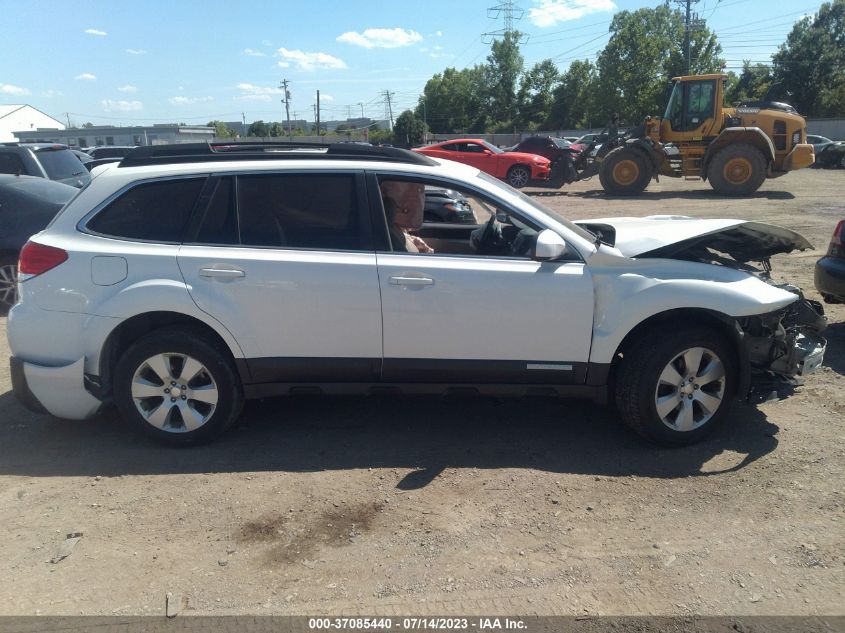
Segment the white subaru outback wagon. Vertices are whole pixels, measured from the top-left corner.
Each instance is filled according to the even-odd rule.
[[[810,246],[802,236],[782,228],[755,222],[664,216],[569,222],[523,194],[473,168],[404,150],[347,144],[305,148],[271,144],[219,146],[203,144],[137,148],[119,163],[95,169],[93,180],[21,252],[18,302],[8,316],[13,391],[31,408],[62,418],[83,419],[113,402],[127,421],[159,440],[179,445],[215,438],[237,419],[245,399],[296,393],[461,393],[578,396],[615,404],[621,419],[640,434],[661,443],[684,444],[698,440],[727,416],[731,399],[747,396],[756,384],[794,383],[820,366],[825,350],[823,309],[792,286],[771,282],[769,257]],[[424,188],[451,189],[467,198],[477,224],[421,224]]]

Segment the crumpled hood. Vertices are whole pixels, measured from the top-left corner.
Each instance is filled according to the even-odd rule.
[[[683,257],[685,253],[692,254],[703,249],[710,249],[730,255],[737,262],[762,261],[776,254],[814,248],[802,235],[788,229],[770,224],[734,219],[710,219],[681,216],[659,215],[661,216],[606,218],[575,222],[591,231],[600,230],[604,241],[611,242],[626,257]]]

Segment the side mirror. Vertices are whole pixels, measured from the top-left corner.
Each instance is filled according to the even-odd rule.
[[[546,229],[538,233],[533,255],[533,259],[539,261],[552,261],[561,257],[564,253],[566,249],[566,244],[563,238],[555,232],[550,229]]]

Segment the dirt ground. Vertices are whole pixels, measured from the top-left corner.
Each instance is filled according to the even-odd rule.
[[[730,424],[714,438],[691,448],[668,450],[652,447],[627,432],[609,411],[583,401],[413,398],[302,398],[249,403],[241,423],[217,444],[188,450],[163,450],[125,428],[113,413],[85,422],[61,421],[27,412],[12,398],[8,368],[0,371],[0,614],[164,614],[166,592],[187,602],[185,613],[204,614],[666,614],[829,615],[845,613],[845,306],[827,306],[830,322],[826,363],[791,399],[755,407],[737,403]],[[804,233],[816,250],[775,258],[775,276],[804,287],[813,298],[812,265],[827,246],[834,224],[845,215],[845,171],[806,170],[768,182],[750,199],[720,199],[704,183],[664,180],[636,199],[608,199],[591,180],[541,198],[568,218],[662,214],[747,218],[779,224]],[[66,559],[49,563],[71,532],[84,534]],[[0,321],[0,356],[7,354],[4,317]]]

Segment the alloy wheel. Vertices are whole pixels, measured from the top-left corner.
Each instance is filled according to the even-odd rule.
[[[137,410],[151,426],[168,432],[181,433],[194,431],[204,425],[215,412],[220,395],[217,384],[209,370],[201,363],[187,354],[173,353],[162,353],[148,358],[137,369],[131,382],[131,395]]]
[[[0,265],[0,307],[7,309],[16,303],[17,299],[17,282],[18,272],[17,265],[13,263]]]
[[[719,357],[709,349],[702,347],[695,347],[686,350],[675,356],[666,366],[660,375],[654,397],[655,408],[663,424],[674,431],[687,432],[695,430],[708,422],[723,404],[725,394],[726,378],[725,366]]]

